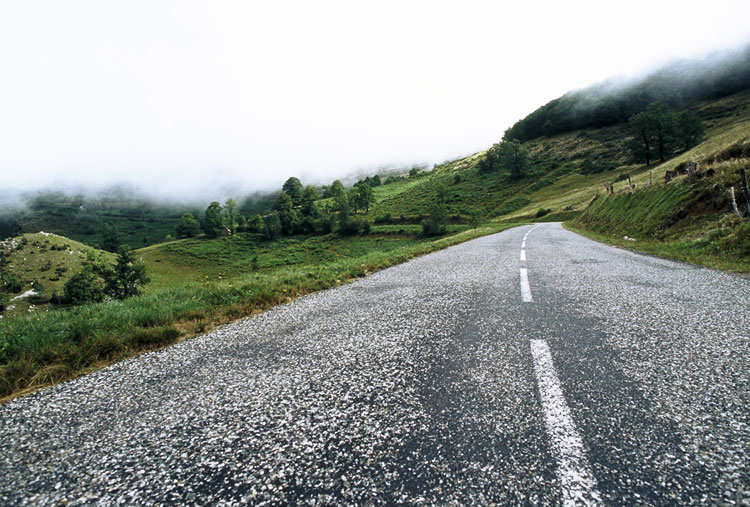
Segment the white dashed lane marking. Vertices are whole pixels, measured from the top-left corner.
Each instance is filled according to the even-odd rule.
[[[520,279],[521,293],[523,302],[532,302],[531,290],[528,278],[528,272],[527,268],[521,268],[520,273]],[[539,226],[539,223],[526,232],[522,239],[520,257],[520,261],[524,262],[527,261],[526,252],[526,243],[528,235]]]
[[[559,379],[555,370],[550,351],[546,340],[531,340],[531,349],[540,398],[544,414],[545,424],[552,453],[557,463],[557,475],[561,485],[563,506],[584,506],[602,505],[602,501],[587,458],[583,442],[576,428],[569,409],[564,397]]]
[[[521,293],[523,302],[533,302],[532,298],[530,286],[528,276],[528,272],[527,268],[520,268],[520,277]]]

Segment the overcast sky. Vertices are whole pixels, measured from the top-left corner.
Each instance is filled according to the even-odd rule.
[[[179,195],[222,199],[233,193],[279,186],[289,176],[324,183],[353,172],[388,165],[437,163],[488,148],[517,120],[564,92],[618,75],[633,75],[679,57],[702,57],[714,50],[735,47],[750,40],[750,1],[718,0],[707,2],[640,0],[624,2],[584,1],[330,1],[323,0],[283,1],[0,0],[0,187],[30,188],[81,184],[89,186],[126,182]]]

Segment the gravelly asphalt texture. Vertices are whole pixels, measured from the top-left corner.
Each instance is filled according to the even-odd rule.
[[[559,224],[544,224],[528,234],[526,262],[519,261],[521,238],[531,227],[522,227],[466,243],[381,272],[353,284],[315,294],[165,350],[126,361],[94,374],[0,406],[0,504],[233,503],[357,504],[432,503],[557,504],[562,498],[545,426],[530,350],[530,339],[546,339],[571,415],[580,434],[602,501],[613,505],[750,503],[750,280],[603,246],[564,230]],[[534,302],[521,302],[518,268],[527,267]]]

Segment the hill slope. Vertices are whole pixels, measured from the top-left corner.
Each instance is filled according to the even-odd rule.
[[[704,100],[713,100],[739,92],[750,87],[750,45],[740,50],[717,53],[699,61],[678,61],[645,76],[628,82],[607,82],[569,93],[546,104],[512,126],[506,133],[506,138],[528,141],[537,137],[557,134],[584,128],[596,128],[626,122],[630,116],[643,110],[651,102],[662,101],[680,110]]]
[[[452,221],[465,222],[473,212],[495,221],[517,220],[571,220],[584,213],[574,224],[579,228],[609,234],[612,241],[625,235],[639,239],[638,244],[624,243],[675,258],[741,271],[750,271],[750,255],[744,252],[744,226],[733,213],[729,200],[729,188],[734,186],[739,206],[743,205],[738,170],[744,167],[750,170],[749,150],[750,132],[750,89],[727,97],[699,102],[688,109],[702,119],[707,131],[706,140],[690,150],[677,153],[663,163],[646,166],[634,161],[629,148],[633,136],[626,125],[584,129],[526,141],[523,145],[531,154],[531,169],[525,179],[513,180],[504,172],[481,173],[477,167],[482,153],[438,166],[431,172],[374,189],[377,203],[369,211],[369,217],[382,221],[387,218],[391,223],[417,222],[428,213],[436,185],[447,187],[447,205]],[[674,171],[690,161],[697,161],[701,170],[713,170],[717,175],[701,180],[690,180],[683,175],[664,185],[664,175],[667,170]],[[615,194],[607,198],[605,188],[613,185]],[[645,221],[643,213],[652,213],[651,218]],[[669,247],[667,243],[681,244],[680,248]],[[596,205],[588,206],[596,198]]]
[[[38,310],[45,310],[49,301],[55,294],[62,295],[65,282],[85,265],[104,262],[111,263],[114,258],[114,254],[102,251],[62,236],[45,232],[24,234],[20,236],[0,241],[0,251],[6,262],[3,271],[5,289],[13,300],[4,313],[8,314],[28,312],[32,305]]]

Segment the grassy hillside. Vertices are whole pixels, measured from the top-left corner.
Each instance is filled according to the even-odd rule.
[[[377,201],[368,214],[373,220],[388,218],[390,223],[416,223],[428,213],[436,184],[447,186],[449,216],[455,222],[465,222],[473,212],[493,221],[544,220],[573,220],[571,225],[581,232],[589,231],[599,239],[667,257],[743,272],[750,272],[750,260],[745,241],[747,225],[733,214],[728,198],[730,187],[734,186],[739,205],[743,204],[737,171],[742,168],[750,169],[747,146],[750,141],[750,89],[730,96],[699,103],[690,108],[703,122],[707,130],[706,140],[690,150],[675,154],[663,163],[646,166],[633,160],[629,147],[632,135],[626,125],[581,130],[529,140],[524,145],[531,155],[532,167],[526,178],[512,181],[506,172],[480,173],[477,166],[481,153],[436,167],[433,171],[374,189]],[[700,170],[714,170],[715,176],[693,182],[683,175],[665,185],[664,174],[690,161],[697,161]],[[608,197],[605,188],[612,184],[615,194]],[[594,171],[584,175],[587,166]],[[623,236],[637,239],[622,241]]]
[[[680,61],[674,62],[645,76],[626,82],[607,82],[594,85],[582,90],[573,91],[546,104],[518,122],[506,131],[506,137],[522,141],[587,128],[597,128],[626,122],[630,116],[645,109],[647,105],[655,101],[663,101],[678,109],[691,106],[702,101],[713,100],[734,94],[750,87],[750,45],[741,49],[712,54],[700,61]]]
[[[308,269],[316,273],[326,268],[327,264],[345,261],[363,257],[374,252],[388,254],[400,249],[408,249],[432,241],[421,236],[378,234],[376,230],[373,234],[364,236],[342,237],[330,234],[321,236],[301,236],[284,238],[271,242],[259,234],[241,233],[230,237],[213,240],[199,239],[186,239],[140,249],[136,253],[147,264],[147,271],[152,281],[145,289],[150,293],[178,285],[195,284],[204,285],[223,280],[228,280],[247,274],[262,274],[293,266],[297,269]]]
[[[33,306],[38,311],[48,310],[50,298],[55,294],[63,294],[64,283],[85,265],[104,262],[111,263],[115,255],[88,246],[73,240],[52,233],[40,232],[26,234],[0,242],[0,251],[6,260],[5,271],[13,274],[19,285],[17,289],[10,291],[10,297],[14,298],[32,290],[36,293],[28,297],[16,299],[2,315],[17,314],[27,312]]]

